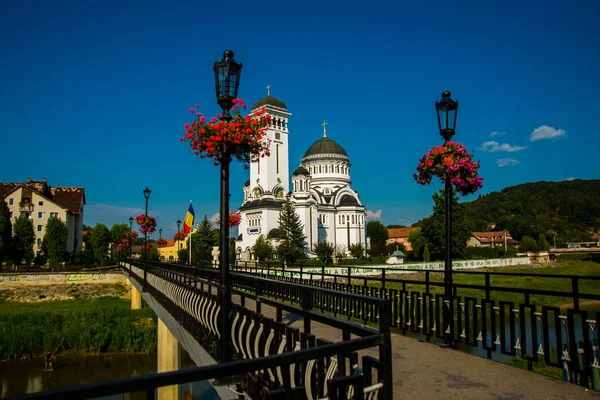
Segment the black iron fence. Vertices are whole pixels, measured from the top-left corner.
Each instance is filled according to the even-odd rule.
[[[443,271],[345,266],[299,266],[288,268],[237,264],[233,269],[237,275],[266,276],[275,281],[308,285],[336,291],[389,299],[392,305],[392,326],[404,334],[421,335],[428,341],[444,338],[444,333],[449,333],[457,345],[475,350],[491,359],[495,356],[503,360],[517,357],[523,360],[529,369],[541,361],[547,366],[556,367],[566,380],[600,390],[600,342],[599,337],[600,313],[582,309],[582,302],[599,300],[600,276],[590,276],[482,271],[454,271],[453,295],[451,303],[444,300]],[[326,301],[319,303],[321,310],[369,322],[373,322],[373,313],[363,306]],[[448,307],[454,315],[453,322],[443,327],[443,307]],[[284,291],[273,295],[285,297]]]
[[[253,398],[323,398],[392,398],[391,351],[390,329],[392,316],[390,300],[355,294],[350,295],[319,287],[279,281],[242,274],[232,274],[233,293],[241,298],[239,304],[235,304],[230,315],[232,321],[230,333],[235,361],[218,366],[197,368],[142,377],[62,389],[15,397],[12,399],[91,398],[113,394],[144,390],[148,399],[155,399],[155,389],[162,386],[214,378],[232,377],[239,374],[244,377],[237,384]],[[216,294],[218,272],[209,268],[196,268],[180,265],[149,262],[145,272],[141,264],[133,262],[123,268],[142,288],[146,277],[146,289],[215,359],[219,359],[217,343],[222,334],[218,322],[219,306]],[[324,302],[342,303],[357,310],[365,305],[377,323],[378,330],[318,312]],[[340,343],[331,343],[312,334],[312,320],[341,329],[343,339]],[[290,327],[282,321],[284,313],[296,314],[303,319],[303,330]],[[269,318],[261,313],[263,305],[275,309],[275,318]],[[378,348],[378,359],[362,352],[373,347]],[[255,303],[255,311],[245,307],[248,299]],[[359,339],[350,339],[353,334]]]

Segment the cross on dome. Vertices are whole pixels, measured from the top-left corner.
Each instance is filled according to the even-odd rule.
[[[268,96],[270,96],[270,90],[271,86],[269,83],[266,87],[268,91]]]
[[[326,125],[327,126],[328,124],[325,119],[321,125],[324,127],[323,136],[323,137],[327,137]]]

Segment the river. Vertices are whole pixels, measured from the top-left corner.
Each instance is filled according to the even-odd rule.
[[[82,356],[63,356],[57,355],[53,363],[54,371],[44,371],[44,359],[9,360],[0,362],[0,398],[22,394],[77,385],[138,376],[157,371],[157,355],[153,354],[121,354]],[[199,399],[205,400],[217,398],[211,394],[207,393],[207,383],[195,383],[181,385],[182,400],[186,392],[191,392],[192,398],[188,395],[186,399]],[[126,399],[130,400],[145,399],[145,393],[133,393],[129,394],[102,397],[103,400],[117,400]],[[182,351],[181,363],[183,368],[196,366],[186,352]]]

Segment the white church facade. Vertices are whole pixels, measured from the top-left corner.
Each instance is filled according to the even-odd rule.
[[[236,244],[237,260],[248,261],[254,259],[252,248],[261,234],[272,240],[275,248],[279,237],[278,220],[280,210],[285,199],[290,198],[303,225],[306,238],[306,246],[305,251],[310,258],[315,256],[313,250],[316,243],[327,241],[339,251],[347,253],[350,246],[356,244],[366,247],[366,231],[365,227],[366,209],[360,200],[358,193],[352,188],[350,175],[351,163],[346,151],[337,143],[328,137],[326,125],[324,121],[322,137],[311,145],[305,153],[298,168],[292,173],[291,180],[292,186],[290,191],[288,146],[289,136],[288,122],[291,115],[284,102],[271,96],[270,91],[266,97],[256,102],[252,107],[252,113],[264,107],[272,119],[266,135],[270,142],[270,155],[250,165],[250,178],[243,187],[244,200],[239,209],[241,217]]]

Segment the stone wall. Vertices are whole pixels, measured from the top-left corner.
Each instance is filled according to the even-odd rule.
[[[75,273],[71,272],[60,273],[62,272],[56,272],[52,273],[6,273],[0,274],[0,284],[7,283],[13,284],[24,283],[51,284],[49,283],[105,283],[114,282],[125,283],[126,279],[124,275],[120,273],[80,272]]]

